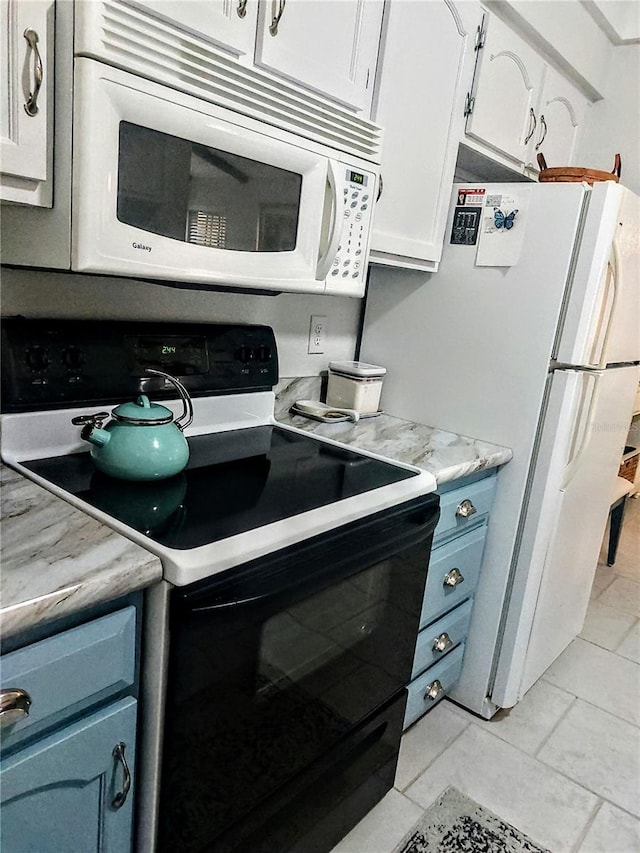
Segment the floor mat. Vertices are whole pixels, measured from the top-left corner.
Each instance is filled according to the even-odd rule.
[[[453,787],[449,787],[426,811],[424,815],[395,849],[393,853],[551,853],[548,849],[538,845],[521,832],[463,794]]]

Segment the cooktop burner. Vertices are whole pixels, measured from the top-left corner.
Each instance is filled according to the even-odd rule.
[[[189,438],[190,460],[185,472],[170,479],[153,483],[137,483],[114,479],[97,472],[88,452],[24,462],[26,468],[164,546],[184,550],[215,542],[387,485],[417,476],[415,472],[275,426],[265,425]]]

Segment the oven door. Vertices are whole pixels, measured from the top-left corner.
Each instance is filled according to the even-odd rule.
[[[344,171],[310,142],[308,148],[296,137],[193,97],[86,58],[75,59],[72,258],[73,270],[261,289],[324,291],[324,280],[336,254],[342,222]]]
[[[246,565],[223,576],[172,592],[169,667],[163,755],[159,837],[161,851],[215,849],[208,846],[233,826],[251,826],[247,818],[285,787],[309,787],[304,775],[351,737],[352,733],[394,697],[404,706],[404,688],[410,677],[433,531],[438,515],[438,496],[429,495],[307,541]]]

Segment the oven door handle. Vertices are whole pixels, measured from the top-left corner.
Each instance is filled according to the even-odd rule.
[[[233,607],[253,604],[273,598],[277,596],[277,592],[268,592],[263,594],[239,599],[234,599],[223,601],[208,605],[195,607],[190,608],[192,613],[204,613],[232,608]]]
[[[387,559],[395,554],[428,540],[433,532],[439,516],[439,510],[431,508],[426,514],[421,510],[405,515],[403,527],[399,530],[389,529],[385,531],[381,541],[370,542],[370,547],[362,547],[363,539],[355,540],[348,535],[345,542],[338,540],[331,549],[317,553],[315,548],[298,550],[271,574],[268,563],[262,567],[257,583],[252,583],[251,577],[229,582],[207,590],[191,591],[185,590],[177,595],[180,607],[200,616],[227,611],[235,607],[252,607],[276,600],[293,603],[315,590],[319,590],[329,583],[341,580]],[[300,565],[316,566],[308,572],[300,572]],[[272,562],[278,563],[281,559],[277,554],[272,556]],[[364,536],[370,528],[364,525]],[[352,550],[357,546],[357,557]]]

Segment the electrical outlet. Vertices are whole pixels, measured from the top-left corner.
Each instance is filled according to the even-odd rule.
[[[310,320],[308,347],[308,354],[320,354],[324,353],[325,347],[325,342],[327,331],[327,317],[323,315],[311,315]]]

